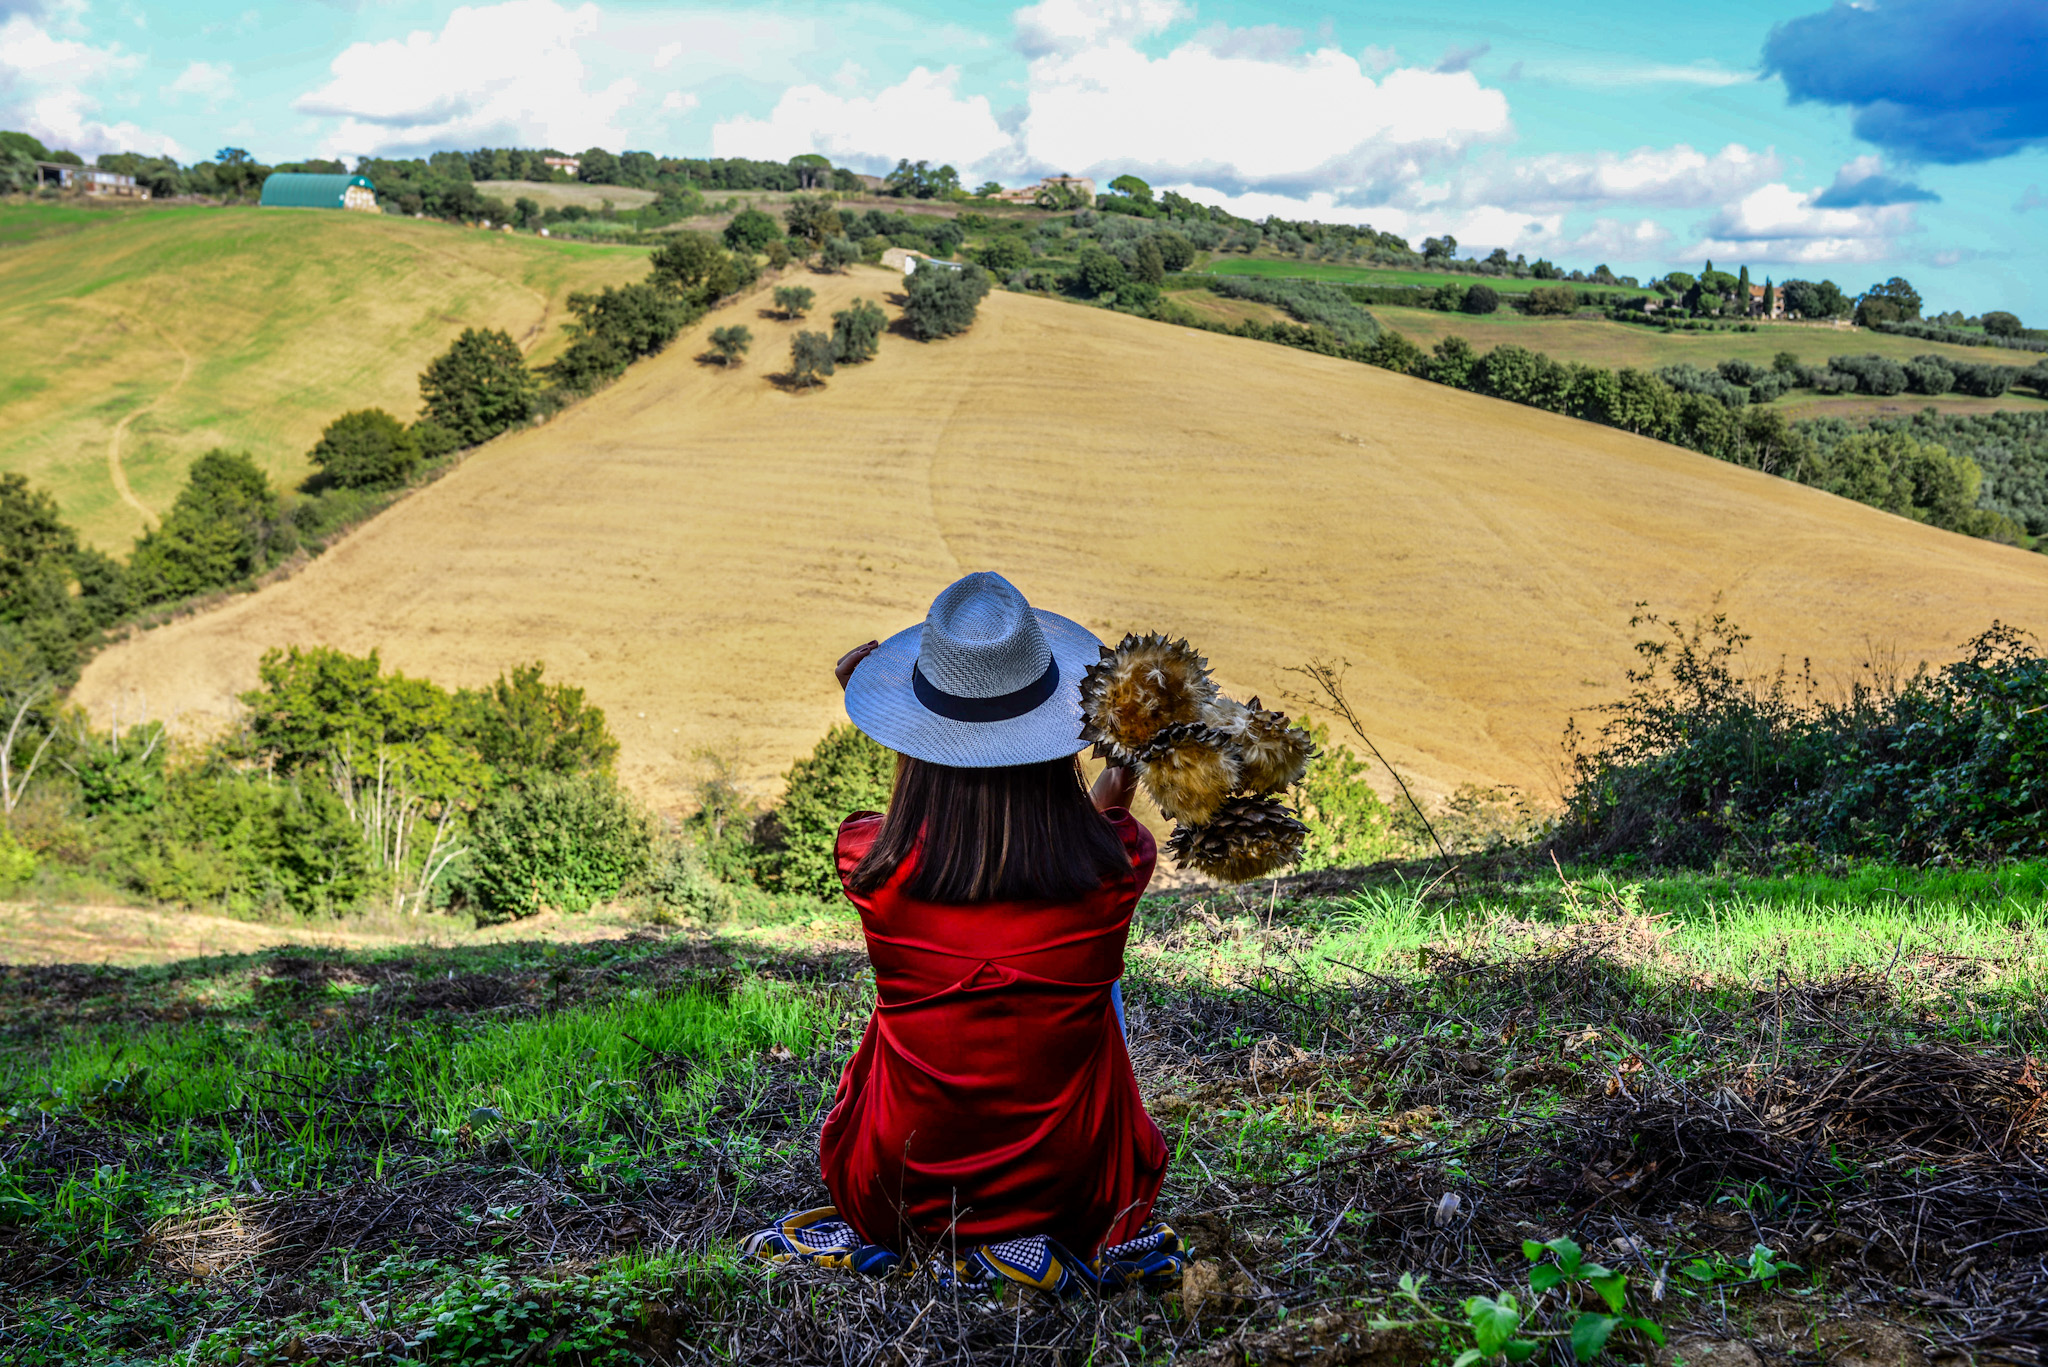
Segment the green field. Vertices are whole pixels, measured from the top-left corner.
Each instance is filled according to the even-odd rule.
[[[2010,363],[2021,354],[1922,341],[1868,330],[1809,324],[1760,324],[1755,332],[1672,333],[1655,327],[1589,318],[1534,318],[1504,311],[1484,316],[1375,305],[1372,314],[1426,349],[1447,335],[1460,335],[1482,351],[1509,342],[1559,358],[1608,367],[1656,368],[1685,361],[1708,369],[1723,359],[1742,358],[1768,366],[1779,351],[1790,351],[1804,364],[1823,364],[1832,355],[1873,353],[1902,360],[1933,353],[1958,361]]]
[[[1521,293],[1548,286],[1565,285],[1575,289],[1634,296],[1646,292],[1640,289],[1475,274],[1336,265],[1325,262],[1259,257],[1216,257],[1203,269],[1212,275],[1251,275],[1280,278],[1324,280],[1347,284],[1438,287],[1453,283],[1462,285],[1485,284],[1502,294]]]
[[[2048,1235],[2038,1163],[2048,1152],[2048,1089],[2025,1062],[2048,1044],[2048,866],[1945,873],[1873,867],[1839,876],[1560,877],[1530,868],[1454,888],[1428,867],[1322,895],[1263,889],[1148,899],[1135,926],[1127,987],[1134,1068],[1173,1154],[1160,1209],[1192,1244],[1197,1267],[1177,1292],[1069,1305],[745,1263],[737,1239],[781,1213],[823,1202],[815,1135],[871,1003],[872,983],[843,907],[805,932],[736,926],[591,944],[275,952],[123,970],[0,968],[0,1338],[23,1366],[116,1361],[637,1363],[1348,1361],[1422,1367],[1469,1347],[1463,1298],[1516,1294],[1530,1332],[1565,1334],[1579,1308],[1532,1292],[1523,1241],[1570,1237],[1625,1276],[1624,1304],[1692,1362],[1742,1350],[1809,1361],[1909,1362],[1917,1335],[1985,1348],[1986,1319],[1945,1301],[1870,1298],[1866,1254],[1882,1242],[1892,1284],[1934,1283],[1968,1246],[1980,1305],[2024,1303]],[[1601,1363],[1649,1360],[1647,1330],[1621,1329]],[[1402,1271],[1426,1274],[1421,1309],[1394,1293]]]
[[[0,470],[19,471],[56,493],[66,515],[91,542],[119,552],[174,498],[190,460],[217,445],[245,448],[279,481],[294,482],[307,471],[305,452],[328,421],[351,408],[380,406],[409,418],[418,406],[416,373],[466,325],[505,328],[540,361],[560,345],[566,294],[644,276],[645,249],[561,243],[382,215],[179,207],[85,209],[18,200],[0,203]]]

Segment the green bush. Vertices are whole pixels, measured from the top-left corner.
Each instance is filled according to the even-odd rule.
[[[853,811],[886,809],[894,778],[895,754],[847,723],[831,727],[809,756],[795,762],[785,776],[785,789],[781,803],[760,826],[759,880],[769,889],[830,899],[840,892],[834,851],[839,824]]]
[[[143,604],[166,602],[237,584],[272,566],[298,545],[294,527],[280,516],[279,499],[266,477],[246,454],[216,449],[197,459],[164,522],[138,539],[130,561],[129,580],[138,601]]]
[[[477,445],[526,420],[533,412],[539,389],[516,343],[505,331],[467,328],[452,345],[424,369],[418,382],[427,416],[466,445]]]
[[[464,885],[483,922],[527,917],[549,906],[577,914],[613,897],[648,870],[654,845],[649,824],[607,773],[544,777],[529,787],[504,791],[480,810],[474,822],[471,866]]]
[[[1297,866],[1303,870],[1362,866],[1404,854],[1408,846],[1389,808],[1367,781],[1370,768],[1346,747],[1331,745],[1328,727],[1302,718],[1294,723],[1308,730],[1318,750],[1293,794],[1300,814],[1310,831]]]
[[[396,418],[379,408],[349,412],[329,424],[309,453],[311,462],[332,485],[344,488],[386,488],[405,484],[420,462],[421,453],[416,436]]]
[[[285,911],[301,915],[335,915],[357,907],[372,892],[374,880],[361,834],[338,798],[321,783],[275,782],[266,775],[238,772],[214,764],[178,771],[168,779],[162,800],[138,817],[110,817],[109,851],[114,866],[136,890],[156,901],[192,907],[220,906],[237,913]]]
[[[783,236],[782,229],[773,216],[757,208],[750,207],[740,211],[726,226],[722,235],[724,243],[731,250],[758,253]]]
[[[903,317],[913,336],[922,341],[935,340],[969,330],[977,316],[979,303],[988,293],[990,282],[987,272],[974,264],[957,269],[926,265],[910,276],[905,285],[906,302]]]
[[[862,253],[860,247],[844,235],[828,238],[822,248],[822,259],[825,266],[834,272],[843,272],[861,260]]]
[[[976,254],[980,264],[996,276],[1005,277],[1030,265],[1032,256],[1029,246],[1022,236],[1011,234],[996,236]]]
[[[879,305],[857,298],[850,308],[833,314],[832,342],[835,362],[842,364],[857,364],[872,360],[878,351],[880,339],[887,326],[887,316]]]
[[[1575,728],[1566,734],[1573,767],[1560,843],[1568,851],[1602,859],[1631,855],[1661,865],[1707,867],[1722,861],[1769,867],[1791,856],[1871,857],[1914,863],[2048,854],[2048,661],[2016,631],[1996,625],[1969,644],[1966,658],[1937,672],[1856,687],[1840,702],[1811,702],[1811,683],[1777,672],[1745,679],[1734,668],[1747,637],[1718,615],[1688,629],[1649,616],[1636,619],[1661,633],[1638,643],[1629,696],[1605,709],[1609,717],[1590,749]]]

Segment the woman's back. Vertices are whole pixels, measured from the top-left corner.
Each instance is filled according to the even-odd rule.
[[[1142,1106],[1109,995],[1121,972],[1130,915],[1152,872],[1157,853],[1151,836],[1123,810],[1105,813],[1125,851],[1127,866],[1091,891],[1067,900],[946,905],[902,895],[914,858],[869,892],[847,890],[859,909],[876,977],[877,1009],[843,1080],[820,1142],[825,1179],[843,1216],[870,1242],[901,1249],[909,1237],[974,1244],[1045,1234],[1086,1256],[1143,1228],[1162,1181],[1168,1150]],[[882,817],[860,813],[841,826],[837,855],[842,881],[848,879],[881,832]]]

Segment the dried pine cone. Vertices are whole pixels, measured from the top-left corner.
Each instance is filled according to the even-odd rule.
[[[1239,786],[1245,793],[1264,794],[1287,788],[1300,780],[1316,751],[1307,731],[1290,726],[1283,711],[1262,709],[1256,696],[1248,704],[1240,705],[1223,698],[1236,712],[1222,728],[1229,732],[1239,766]]]
[[[1238,763],[1225,734],[1199,722],[1182,722],[1162,728],[1136,757],[1140,775],[1148,791],[1169,819],[1197,825],[1210,819],[1238,783]]]
[[[1178,867],[1190,867],[1225,882],[1243,882],[1266,875],[1288,865],[1297,859],[1308,832],[1292,810],[1267,797],[1239,796],[1228,798],[1209,822],[1199,826],[1177,825],[1166,844]]]
[[[1102,659],[1085,671],[1080,684],[1083,720],[1081,740],[1094,743],[1096,756],[1131,763],[1164,727],[1200,721],[1204,706],[1218,693],[1204,661],[1184,640],[1170,641],[1162,634],[1129,635],[1114,649],[1103,647]]]

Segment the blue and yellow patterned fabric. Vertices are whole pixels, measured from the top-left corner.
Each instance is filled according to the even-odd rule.
[[[922,1269],[944,1286],[988,1290],[1010,1283],[1061,1296],[1090,1291],[1112,1294],[1134,1286],[1156,1293],[1179,1287],[1190,1253],[1166,1221],[1154,1221],[1135,1239],[1106,1249],[1095,1260],[1083,1260],[1050,1238],[1034,1236],[978,1246],[951,1260],[925,1264]],[[777,1263],[801,1262],[877,1276],[920,1270],[889,1249],[863,1243],[849,1224],[839,1218],[836,1207],[827,1206],[790,1214],[745,1239],[743,1253]]]

